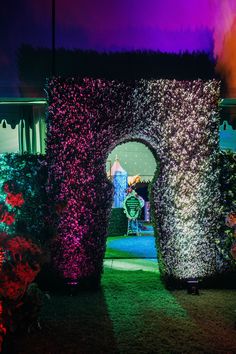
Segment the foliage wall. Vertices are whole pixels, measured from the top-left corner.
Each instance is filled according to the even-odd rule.
[[[122,236],[127,234],[128,222],[128,220],[124,212],[124,209],[122,208],[112,208],[111,213],[109,220],[108,229],[108,236]]]
[[[13,332],[20,328],[27,327],[29,324],[28,320],[34,311],[37,301],[35,297],[36,293],[30,291],[36,286],[30,285],[40,271],[42,260],[42,250],[39,246],[44,245],[47,238],[46,215],[47,204],[44,186],[47,178],[47,170],[45,164],[44,157],[40,156],[11,154],[1,154],[0,157],[0,353],[4,336],[9,332]]]
[[[219,250],[218,261],[218,265],[221,271],[231,271],[236,269],[235,260],[232,256],[230,251],[232,246],[235,242],[235,237],[234,230],[227,225],[227,218],[231,213],[235,213],[236,209],[236,153],[229,151],[221,151],[219,157],[220,173],[220,177],[221,205],[220,231],[216,240],[217,246]]]
[[[0,154],[0,204],[2,217],[8,217],[8,222],[6,223],[1,219],[0,225],[0,232],[6,232],[8,235],[21,234],[29,237],[38,243],[43,244],[47,237],[47,230],[45,226],[45,218],[47,214],[46,205],[47,203],[45,191],[45,185],[47,178],[47,169],[45,163],[45,157],[41,155],[28,155],[30,154],[21,155],[12,153],[10,154]],[[24,202],[20,208],[14,208],[14,203],[5,203],[7,195],[7,191],[5,187],[6,183],[8,184],[10,189],[17,195],[23,195]]]
[[[184,279],[192,277],[202,278],[214,275],[216,271],[216,251],[215,236],[218,231],[219,200],[218,131],[219,116],[216,111],[219,97],[219,83],[214,80],[205,82],[201,80],[189,81],[163,80],[141,80],[129,82],[111,81],[87,78],[83,79],[68,79],[54,78],[49,82],[47,87],[49,103],[47,149],[46,157],[49,175],[47,189],[51,204],[63,205],[59,214],[57,226],[57,237],[54,241],[53,256],[56,267],[66,279],[77,280],[92,276],[100,277],[103,261],[108,220],[112,202],[112,188],[106,177],[105,166],[107,156],[118,143],[135,140],[143,142],[151,147],[160,163],[160,172],[153,191],[154,214],[158,222],[158,228],[162,275],[168,278]]]

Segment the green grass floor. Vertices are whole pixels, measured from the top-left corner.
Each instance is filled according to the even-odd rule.
[[[41,316],[42,329],[29,334],[25,333],[12,337],[8,349],[9,354],[64,354],[68,353],[72,354],[123,353],[131,354],[172,353],[236,353],[236,332],[234,325],[236,318],[236,293],[232,290],[201,290],[199,296],[188,295],[185,290],[170,292],[165,289],[160,280],[158,271],[130,270],[122,270],[105,266],[101,290],[95,292],[85,291],[73,296],[52,295],[51,300],[45,303]]]

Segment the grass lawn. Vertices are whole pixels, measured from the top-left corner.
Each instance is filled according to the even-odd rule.
[[[170,292],[166,290],[160,281],[159,272],[143,271],[124,271],[105,267],[101,290],[96,292],[85,291],[73,296],[52,295],[52,300],[45,303],[41,317],[42,330],[37,331],[30,334],[20,334],[11,338],[8,348],[8,353],[51,354],[68,353],[72,354],[117,353],[137,354],[166,353],[236,353],[236,331],[233,324],[236,319],[236,295],[234,290],[200,290],[200,296],[187,295],[186,291],[178,291]]]

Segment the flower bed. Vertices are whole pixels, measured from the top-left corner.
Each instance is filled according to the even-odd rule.
[[[23,325],[27,326],[26,318],[33,315],[24,308],[27,296],[29,301],[29,297],[27,293],[30,285],[40,270],[40,262],[42,252],[39,246],[33,242],[30,238],[35,239],[39,245],[41,240],[43,220],[42,214],[40,218],[40,211],[44,207],[43,198],[40,194],[43,190],[42,178],[42,168],[40,158],[29,156],[26,157],[13,154],[0,155],[0,168],[1,172],[0,187],[0,352],[4,337],[8,331],[13,331],[18,327]],[[33,184],[39,177],[38,184]],[[38,205],[36,209],[36,202]]]
[[[45,163],[45,157],[40,155],[28,155],[30,154],[21,155],[10,153],[12,154],[0,154],[0,212],[1,216],[0,223],[0,232],[5,232],[9,234],[19,234],[26,235],[40,244],[44,244],[48,237],[45,221],[45,216],[48,214],[47,199],[45,191],[45,185],[47,177],[47,169]]]

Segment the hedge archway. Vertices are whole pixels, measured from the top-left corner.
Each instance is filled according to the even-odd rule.
[[[159,176],[153,187],[153,199],[154,211],[158,216],[160,269],[163,277],[180,280],[191,278],[204,278],[212,276],[216,273],[216,250],[214,238],[218,231],[219,191],[217,159],[218,147],[218,123],[217,104],[219,97],[219,82],[215,81],[140,80],[131,82],[112,81],[88,78],[82,79],[69,78],[65,79],[55,78],[48,83],[47,91],[49,100],[47,140],[47,161],[49,170],[48,189],[52,204],[64,202],[66,206],[60,213],[57,223],[57,235],[53,247],[53,258],[55,266],[64,278],[76,281],[87,278],[99,278],[101,274],[106,241],[106,232],[112,201],[112,188],[106,177],[105,165],[108,154],[115,146],[124,141],[135,140],[142,141],[154,151],[160,163]]]

